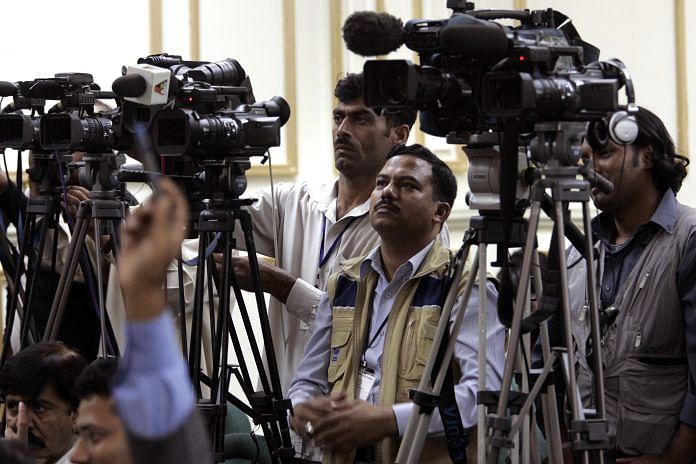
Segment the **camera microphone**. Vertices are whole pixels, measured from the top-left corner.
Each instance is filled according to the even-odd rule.
[[[403,43],[403,25],[401,20],[387,13],[380,13],[364,11],[353,13],[346,19],[342,28],[343,38],[348,49],[361,56],[370,56],[385,55],[398,49]]]
[[[140,97],[145,94],[147,87],[147,81],[142,75],[134,74],[127,74],[116,79],[112,85],[112,89],[115,94],[122,97]]]
[[[175,94],[177,89],[178,83],[177,79],[173,78],[170,70],[146,64],[127,66],[126,74],[116,79],[112,85],[112,89],[116,95],[124,98],[125,100],[147,106],[160,105],[166,104],[171,96]]]

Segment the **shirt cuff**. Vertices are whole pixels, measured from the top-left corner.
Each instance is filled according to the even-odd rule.
[[[687,391],[683,400],[681,412],[679,417],[680,421],[692,427],[696,427],[696,396],[692,393]]]
[[[396,418],[399,436],[399,437],[403,437],[404,434],[409,421],[413,406],[414,406],[412,402],[404,402],[392,405],[392,409]]]
[[[305,281],[298,278],[289,293],[286,303],[286,308],[289,313],[303,321],[309,324],[313,323],[316,313],[316,309],[325,293]]]

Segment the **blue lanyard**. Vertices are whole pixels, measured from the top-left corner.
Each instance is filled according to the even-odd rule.
[[[326,217],[324,216],[323,218],[321,240],[319,260],[318,271],[322,269],[340,242],[344,234],[351,225],[359,217],[354,217],[350,219],[344,228],[333,241],[326,254],[324,254],[325,243],[326,223]]]

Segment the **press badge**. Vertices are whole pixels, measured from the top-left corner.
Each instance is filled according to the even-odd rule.
[[[363,363],[360,368],[357,380],[357,387],[358,395],[359,399],[366,401],[375,383],[376,378],[374,370],[367,367],[365,363]]]

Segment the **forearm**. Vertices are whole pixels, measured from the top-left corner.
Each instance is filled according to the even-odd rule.
[[[264,292],[267,292],[283,303],[286,303],[297,278],[286,271],[280,268],[273,266],[260,266],[262,283]]]

